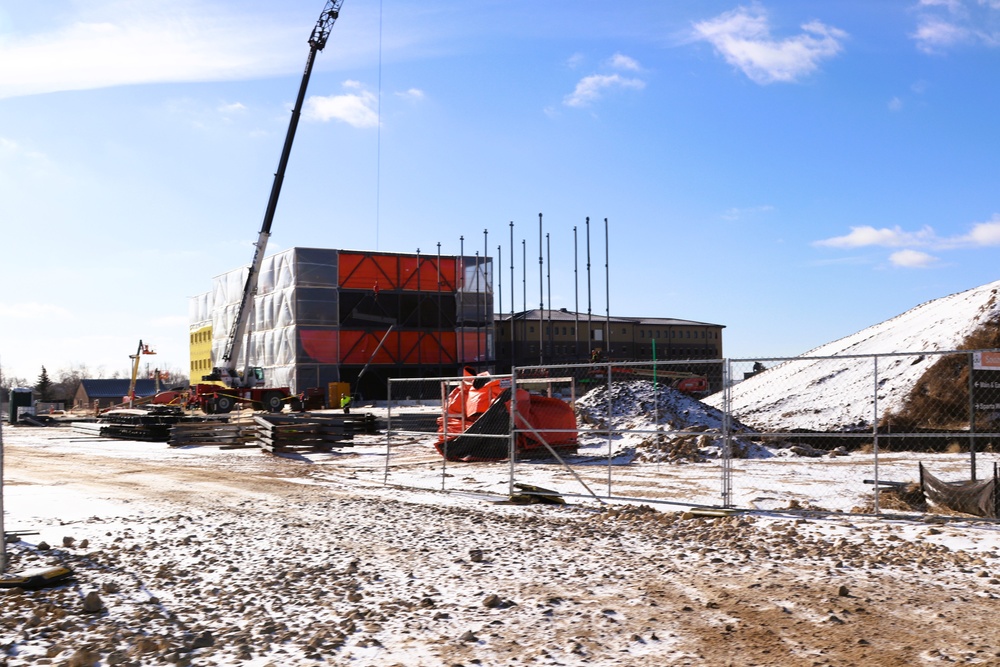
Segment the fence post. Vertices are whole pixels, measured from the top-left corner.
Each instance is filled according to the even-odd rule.
[[[508,455],[509,463],[509,496],[513,498],[514,492],[516,444],[516,439],[517,385],[516,367],[512,366],[510,382],[511,407],[509,411],[509,451]]]
[[[731,403],[731,391],[732,363],[729,358],[723,361],[723,393],[722,416],[722,429],[723,445],[721,467],[721,492],[723,507],[729,508],[733,506],[732,497],[732,467],[731,458],[732,454]]]
[[[878,420],[878,392],[879,388],[878,375],[878,355],[873,356],[873,373],[874,377],[873,388],[873,444],[874,466],[874,504],[873,506],[875,515],[880,514],[879,501],[879,443]]]
[[[974,354],[971,350],[968,354],[969,376],[969,439],[971,476],[970,480],[975,481],[977,477],[976,470],[976,453],[975,430],[975,404],[973,374],[974,374]]]
[[[383,484],[388,486],[389,464],[391,453],[392,425],[392,379],[390,378],[387,384],[387,396],[386,446],[385,463]]]
[[[607,414],[606,429],[608,453],[607,468],[607,494],[610,499],[612,493],[612,432],[611,423],[613,415],[612,382],[612,366],[610,360],[607,364],[606,384],[607,396]],[[608,338],[610,339],[610,326]]]

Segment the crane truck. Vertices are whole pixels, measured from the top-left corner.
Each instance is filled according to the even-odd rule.
[[[191,388],[189,404],[211,414],[229,412],[238,404],[248,404],[255,409],[263,409],[273,412],[281,411],[285,403],[294,399],[288,387],[266,387],[263,368],[251,364],[249,346],[245,354],[245,367],[237,370],[239,356],[244,347],[244,338],[248,333],[248,325],[251,318],[261,268],[285,172],[316,54],[324,49],[332,28],[338,17],[343,0],[328,0],[308,40],[310,49],[306,64],[262,223],[236,315],[226,341],[219,365],[213,367],[212,373],[202,377],[202,381]]]

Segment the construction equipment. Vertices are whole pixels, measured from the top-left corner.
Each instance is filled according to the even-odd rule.
[[[648,378],[667,385],[680,392],[698,397],[702,397],[712,393],[709,381],[706,377],[692,372],[672,371],[640,367],[615,366],[610,368],[612,380],[622,381],[640,378]],[[588,381],[604,381],[606,377],[606,367],[600,366],[591,370],[588,374]]]
[[[197,384],[192,387],[189,402],[209,413],[228,413],[239,403],[249,404],[253,407],[274,412],[281,411],[285,402],[293,398],[288,387],[264,388],[265,380],[263,368],[251,365],[249,349],[245,352],[245,369],[237,370],[239,356],[244,346],[244,337],[249,336],[248,325],[251,318],[261,268],[290,153],[316,54],[325,48],[330,32],[338,16],[343,0],[328,0],[308,40],[310,49],[267,205],[239,305],[219,365],[213,368],[212,374],[201,377],[203,381],[222,382],[225,386],[214,384]]]
[[[148,345],[144,345],[140,338],[138,348],[135,354],[128,356],[132,361],[132,366],[130,383],[128,393],[124,398],[124,402],[131,408],[135,400],[135,388],[141,355],[152,355],[156,354]]]

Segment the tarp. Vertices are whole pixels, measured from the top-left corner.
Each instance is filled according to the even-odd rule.
[[[939,479],[927,471],[921,463],[919,467],[921,488],[926,499],[932,503],[957,512],[988,518],[1000,518],[1000,499],[997,495],[998,480],[996,467],[993,477],[985,480],[946,482]]]
[[[509,438],[510,428],[511,395],[510,379],[492,379],[488,373],[475,374],[466,368],[465,379],[446,398],[446,419],[438,418],[438,431],[441,435],[435,445],[438,452],[449,460],[476,461],[506,460],[509,455]],[[550,454],[549,448],[563,452],[575,452],[577,448],[576,418],[572,407],[560,399],[533,394],[519,388],[514,394],[516,405],[515,427],[518,432],[515,442],[515,454],[523,456],[544,456]]]

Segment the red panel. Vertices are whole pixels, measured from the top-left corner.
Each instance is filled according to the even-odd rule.
[[[441,258],[441,270],[438,272],[438,262],[436,256],[421,256],[418,269],[417,257],[400,257],[400,270],[401,274],[400,283],[401,288],[407,290],[417,290],[425,292],[454,292],[456,288],[456,269],[457,263],[454,258]]]
[[[478,333],[474,331],[467,331],[459,334],[457,355],[458,354],[460,363],[466,363],[480,361],[485,361],[488,356],[488,352],[486,344],[486,333],[482,331]],[[477,356],[482,358],[477,360]]]
[[[391,332],[386,338],[385,331],[370,332],[344,330],[340,332],[340,364],[364,365],[370,362],[374,364],[397,364],[394,354],[398,347],[398,332]],[[375,350],[384,336],[386,340],[376,354]]]
[[[338,261],[339,286],[343,288],[352,289],[364,289],[373,290],[377,284],[378,289],[397,289],[399,283],[398,256],[346,252],[340,251]]]
[[[337,363],[338,357],[338,332],[334,330],[321,330],[299,329],[299,335],[302,348],[312,361],[320,363]]]

